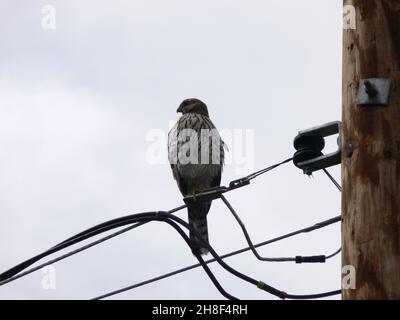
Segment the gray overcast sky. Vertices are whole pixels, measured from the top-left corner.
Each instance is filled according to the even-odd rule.
[[[177,120],[176,108],[187,97],[198,97],[208,104],[211,118],[219,129],[253,129],[255,139],[255,153],[248,155],[258,169],[290,157],[294,152],[292,141],[299,130],[341,119],[341,46],[342,24],[341,1],[323,0],[265,0],[237,1],[151,0],[147,1],[63,0],[0,0],[0,270],[4,270],[95,224],[129,213],[153,210],[167,210],[183,203],[168,164],[151,165],[146,157],[149,146],[146,135],[154,129],[167,130],[170,123]],[[38,272],[0,288],[0,299],[86,299],[194,263],[195,259],[178,235],[166,225],[152,223],[57,264],[56,269],[56,289],[44,290],[40,284],[44,275]],[[317,172],[311,180],[290,164],[254,181],[252,185],[227,195],[245,223],[254,241],[258,242],[340,214],[340,194],[322,173]],[[233,266],[245,273],[287,292],[301,294],[339,289],[341,275],[339,255],[325,264],[311,265],[279,264],[260,262],[249,253],[226,260]],[[218,299],[222,297],[202,270],[198,269],[116,296],[121,299]],[[260,249],[260,253],[269,256],[329,254],[340,247],[340,225],[288,240]],[[208,215],[210,242],[220,254],[246,246],[245,240],[238,226],[223,205],[217,200]],[[243,299],[270,299],[274,298],[213,265],[212,269],[227,291]],[[43,30],[41,8],[48,3],[56,8],[56,30]],[[223,173],[223,185],[236,178],[238,163],[231,162]],[[339,166],[330,171],[340,179]],[[186,211],[178,214],[186,219]]]

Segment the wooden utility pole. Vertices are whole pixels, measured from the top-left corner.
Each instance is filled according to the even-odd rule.
[[[354,265],[356,273],[356,290],[343,289],[343,299],[400,299],[400,0],[344,0],[344,5],[354,6],[356,15],[356,29],[344,29],[343,68],[343,117],[342,182],[343,186],[342,209],[342,244],[342,265]],[[382,78],[391,80],[390,94],[388,104],[380,106],[376,105],[360,106],[357,101],[360,88],[360,80],[370,78]]]

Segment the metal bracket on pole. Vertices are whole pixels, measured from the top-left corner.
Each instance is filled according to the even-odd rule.
[[[341,121],[335,121],[323,125],[299,132],[299,133],[294,140],[294,146],[297,151],[293,157],[293,161],[296,166],[304,171],[304,173],[310,175],[315,171],[339,164],[341,163]],[[338,138],[337,142],[338,146],[337,150],[331,153],[324,155],[322,152],[325,146],[325,142],[324,138],[338,133]]]
[[[358,98],[356,103],[360,106],[370,106],[377,105],[384,106],[388,104],[389,100],[390,89],[391,81],[388,79],[374,78],[369,79],[364,79],[360,81]]]

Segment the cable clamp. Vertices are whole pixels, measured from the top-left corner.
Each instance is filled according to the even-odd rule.
[[[167,214],[167,212],[163,211],[156,211],[155,214],[155,219],[159,220],[160,219],[164,218],[165,214]]]

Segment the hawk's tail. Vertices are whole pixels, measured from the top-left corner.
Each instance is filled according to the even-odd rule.
[[[203,243],[209,244],[208,235],[207,218],[206,213],[204,216],[200,217],[195,214],[191,213],[191,208],[189,208],[189,224],[193,229],[197,231],[196,235],[194,232],[190,231],[190,239],[192,243],[192,251],[194,255],[199,255],[197,254],[203,255],[209,252],[208,248]],[[201,236],[200,240],[197,233]]]

